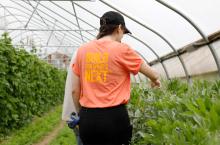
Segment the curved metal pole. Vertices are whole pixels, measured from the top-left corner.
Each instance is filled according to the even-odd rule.
[[[178,14],[182,17],[193,26],[202,37],[207,43],[209,42],[208,38],[199,26],[191,19],[185,14],[179,10],[173,7],[167,3],[161,0],[155,0],[159,3],[163,5],[173,11]],[[216,64],[219,75],[220,77],[220,63],[218,59],[217,55],[214,48],[211,44],[207,44],[207,45],[209,48],[212,54]]]
[[[37,14],[45,25],[46,25],[47,29],[50,29],[49,25],[45,22],[44,18],[37,12],[39,11],[36,11],[36,16]],[[34,9],[35,8],[31,3],[29,0],[28,1],[29,5]],[[58,42],[59,40],[54,32],[54,36],[56,40],[57,38]],[[65,33],[62,34],[67,35]],[[69,35],[68,38],[70,37]],[[75,40],[74,38],[73,40]],[[70,34],[71,34],[71,33],[70,32]],[[70,40],[70,42],[71,42],[71,41]]]
[[[78,18],[75,7],[73,2],[71,0],[72,8],[73,6],[73,11],[74,11],[77,24],[78,28],[81,29]],[[85,42],[83,38],[82,31],[80,31],[81,39],[82,39],[82,43],[84,43]]]
[[[57,20],[57,22],[61,24],[66,27],[66,28],[71,29],[70,27],[63,23],[58,20],[45,12],[39,9],[36,11],[39,11],[44,14],[50,18],[55,19],[53,20]],[[11,0],[10,1],[18,5],[31,12],[32,12],[32,11],[28,9],[19,3],[15,1]],[[72,33],[68,32],[69,34],[78,39],[81,40],[80,37],[78,37]],[[45,18],[43,18],[52,24],[55,22],[52,22],[52,21]],[[17,10],[21,11],[26,14],[28,15],[30,15],[25,12],[19,9]],[[64,29],[62,27],[57,25],[57,27],[59,27],[60,29]],[[86,38],[87,40],[91,40],[90,39],[84,36],[84,38]],[[27,2],[23,1],[24,3],[29,4]]]
[[[166,77],[168,78],[166,79],[170,79],[168,72],[164,64],[158,55],[153,49],[154,48],[152,48],[140,39],[136,37],[133,35],[127,35],[133,38],[144,45],[145,46],[155,55],[162,65],[163,68],[165,72]],[[73,1],[74,4],[86,11],[97,18],[101,18],[99,16],[90,11],[86,9],[80,5],[74,2]],[[95,29],[97,27],[91,26]]]
[[[77,24],[74,23],[68,19],[57,12],[56,12],[50,8],[47,7],[40,3],[38,4],[51,12],[55,14],[61,18],[65,20],[70,23],[76,27],[78,27]],[[83,37],[85,38],[89,40],[91,40],[85,36]],[[79,32],[75,32],[79,35],[81,34]],[[22,1],[26,3],[24,0],[22,0]],[[79,38],[80,40],[82,39],[80,38]],[[41,11],[40,9],[39,11]],[[87,33],[89,33],[88,31]]]
[[[17,17],[13,15],[15,14],[13,14],[6,8],[1,4],[0,5],[8,11],[14,18],[22,24],[22,22],[18,19],[17,18]],[[20,9],[19,8],[19,10],[20,10]],[[34,33],[33,32],[33,34],[34,34]],[[37,34],[36,35],[37,37]]]
[[[145,58],[144,56],[143,58],[143,55],[137,51],[134,52],[138,53],[142,58],[143,60],[144,58],[144,62],[145,60],[148,64],[148,62]],[[140,82],[141,80],[141,78],[139,74],[138,75]]]
[[[99,1],[113,9],[119,12],[124,15],[128,18],[140,25],[147,29],[158,36],[159,37],[167,43],[171,48],[174,52],[177,57],[180,61],[181,64],[183,68],[188,82],[190,82],[190,77],[184,62],[182,58],[180,56],[178,52],[179,51],[176,51],[173,45],[164,37],[158,32],[146,25],[142,23],[138,20],[122,11],[117,8],[108,2],[107,2],[103,0],[99,0]]]
[[[143,55],[137,51],[136,51],[144,60],[146,63],[149,63]],[[148,82],[147,76],[146,79]]]
[[[14,7],[6,6],[1,6],[4,7],[14,9],[19,11],[27,15],[28,16],[29,16],[29,14],[25,12],[24,11]],[[80,39],[80,38],[71,33],[68,34],[70,34],[76,38]],[[35,18],[37,21],[38,19],[34,17],[32,20],[33,22]],[[56,27],[58,27],[62,29],[64,29],[62,27],[58,26]],[[75,41],[77,40],[72,37],[71,38]],[[25,16],[21,16],[26,18],[28,18]],[[45,26],[41,24],[43,28]],[[11,16],[16,15],[14,14],[12,15],[11,13]],[[48,21],[52,23],[52,22],[48,20]],[[37,22],[35,21],[35,23],[39,23]],[[78,41],[77,41],[77,42],[81,43]],[[63,32],[62,34],[64,34]],[[70,37],[69,35],[68,37]],[[13,2],[13,1],[12,0],[12,2]],[[14,3],[15,3],[15,2],[14,1]],[[17,4],[17,3],[16,2],[16,4]],[[20,4],[19,3],[19,5],[20,5]],[[30,11],[30,10],[29,9],[29,11]],[[20,15],[19,14],[19,16],[20,16]],[[46,18],[46,20],[47,20],[47,19]],[[20,23],[20,20],[19,21]],[[62,23],[61,22],[61,24],[62,24]]]
[[[44,18],[37,12],[39,11],[36,11],[36,14],[40,17],[43,22],[48,28],[49,30],[49,27],[47,23],[46,23],[44,19],[46,18],[42,19]],[[34,9],[34,7],[31,3],[30,0],[28,0],[29,5]],[[90,39],[85,38],[88,40]],[[80,36],[83,37],[85,36]],[[48,22],[48,19],[47,20]],[[69,36],[68,35],[68,37],[69,37]],[[82,37],[82,39],[83,39],[83,38]]]
[[[6,10],[7,10],[10,15],[11,13],[11,17],[12,15],[16,20],[22,24],[22,22],[12,13],[8,10],[8,8],[0,3],[0,7],[2,7]],[[34,34],[37,36],[37,34],[33,33]]]
[[[36,5],[33,9],[34,9],[32,12],[32,13],[29,18],[27,22],[24,27],[25,28],[27,28],[29,23],[31,20],[31,19],[34,15],[34,13],[35,13],[40,2],[39,0]]]
[[[76,15],[68,11],[59,5],[50,0],[51,3],[55,5],[59,8],[63,10],[73,16],[76,17]],[[83,19],[79,17],[78,18],[79,20],[92,27],[94,27],[92,25]],[[73,1],[72,0],[73,4],[75,4],[75,5],[77,4]],[[93,35],[92,33],[88,33],[88,34]],[[97,30],[98,30],[98,29],[97,28]]]
[[[50,8],[47,7],[40,3],[39,4],[39,5],[50,11],[63,19],[69,22],[75,26],[78,27],[77,24],[74,23],[65,17],[61,15],[55,11]],[[84,36],[82,36],[88,40],[90,40],[88,37]],[[75,32],[79,35],[80,35],[80,32]],[[26,3],[28,3],[24,1],[26,0],[21,0]],[[86,32],[89,34],[90,34],[90,32]],[[82,39],[80,38],[79,38],[80,40]],[[36,2],[36,1],[35,0],[35,2]],[[39,9],[38,8],[38,10],[39,10]],[[76,16],[75,15],[75,17],[76,17]],[[58,20],[57,19],[57,21],[58,21]]]
[[[39,27],[43,27],[45,26],[37,22],[34,21],[36,20],[31,20],[35,23],[30,22],[32,23],[32,25]],[[22,34],[29,33],[27,32],[20,32],[19,34],[14,36],[13,38],[12,36],[12,40],[16,38]],[[16,21],[12,21],[8,23],[8,25],[16,23],[27,22],[25,21],[18,21],[20,22]],[[11,15],[6,15],[9,16],[13,16],[11,17],[16,16],[17,17],[18,16],[22,17],[27,18],[26,16],[15,14]],[[39,39],[41,39],[40,35],[36,34],[32,34],[32,35],[36,35]],[[12,34],[13,32],[17,32],[12,30],[12,31],[8,33]],[[62,34],[53,34],[56,35],[60,36]],[[73,40],[69,39],[67,40],[71,41]],[[17,28],[23,27],[24,26],[21,26]],[[3,16],[0,17],[1,19]],[[21,40],[23,40],[22,38]]]
[[[38,23],[39,22],[35,22],[33,19],[32,21],[36,23],[32,23],[31,21],[32,25],[39,27],[43,27],[43,25]],[[22,34],[24,34],[29,32],[31,31],[28,31],[24,32],[17,33],[19,34],[15,36],[11,38],[14,39],[21,35]],[[74,41],[79,42],[80,45],[80,42],[75,40],[74,38],[70,39],[69,38],[65,38],[68,39],[71,43],[72,39],[73,39]],[[8,25],[12,24],[17,22],[18,21],[15,21],[8,23]],[[11,33],[16,32],[15,30],[11,30],[10,34]],[[25,18],[25,16],[17,15],[13,15],[16,16],[20,16]],[[56,35],[60,36],[62,34],[54,34],[52,35]],[[27,22],[25,21],[19,21],[22,22]],[[18,28],[22,27],[21,25],[20,27],[16,27]]]
[[[19,23],[17,21],[12,21],[8,23],[9,26],[10,24]],[[13,32],[16,32],[16,30],[8,30],[9,33],[12,34]],[[19,35],[18,35],[12,38],[12,39],[14,39],[19,36],[20,34],[25,34],[21,32],[21,33],[19,33]],[[41,27],[41,25],[36,25],[37,24],[37,22],[33,24],[31,24],[37,26],[37,27]],[[54,34],[54,35],[57,35],[60,36],[61,34]],[[21,28],[23,26],[17,27],[17,28]],[[71,39],[68,39],[69,41],[73,41]],[[26,22],[26,21],[21,21],[21,22]],[[15,16],[19,16],[19,15],[15,15]],[[0,19],[1,19],[1,16]],[[10,31],[10,32],[9,31]],[[30,32],[30,31],[29,31]],[[67,38],[66,39],[67,39]],[[74,40],[74,39],[73,40]]]
[[[150,49],[152,52],[157,58],[161,64],[165,72],[165,74],[168,80],[170,79],[169,74],[166,67],[163,62],[155,51],[148,45],[144,42],[133,35],[128,35],[131,37],[137,40]]]
[[[36,13],[40,18],[42,21],[47,27],[49,30],[49,25],[47,24],[43,18],[42,16],[41,18],[41,16],[38,12],[37,10]],[[30,0],[28,0],[29,5],[32,7],[33,10],[34,8],[35,7],[31,4]]]
[[[22,34],[24,35],[25,34],[31,32],[29,31],[30,32],[27,31],[25,32],[21,32],[17,34],[19,35],[15,35],[15,36],[11,38],[12,40],[16,38]],[[37,35],[40,39],[41,38],[43,37],[39,37],[42,35],[35,34],[33,35]],[[20,39],[20,41],[26,39],[24,38],[22,39]],[[14,31],[9,33],[12,34],[14,32],[16,31]],[[28,36],[27,34],[26,36]]]

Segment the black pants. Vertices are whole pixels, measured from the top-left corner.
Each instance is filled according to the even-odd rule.
[[[83,106],[80,112],[80,119],[79,126],[80,138],[81,138],[84,145],[128,145],[131,139],[132,135],[132,127],[130,124],[130,122],[127,110],[125,105],[121,105],[119,106],[108,108],[84,108]]]

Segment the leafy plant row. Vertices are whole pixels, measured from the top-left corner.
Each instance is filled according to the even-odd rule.
[[[198,81],[194,82],[191,86],[182,82],[178,80],[171,80],[163,83],[163,87],[160,89],[153,89],[147,88],[140,86],[134,86],[132,90],[131,102],[128,106],[132,122],[134,126],[133,135],[133,144],[136,145],[219,145],[220,141],[220,81],[212,82],[202,81]]]
[[[35,115],[40,116],[44,112],[48,111],[51,107],[60,103],[61,103],[63,97],[66,72],[59,70],[43,61],[37,58],[38,57],[27,52],[23,49],[18,49],[13,47],[10,39],[7,33],[2,35],[0,42],[0,136],[3,136],[14,130],[19,128],[30,122]]]

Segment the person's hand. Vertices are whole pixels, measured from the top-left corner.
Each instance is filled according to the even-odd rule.
[[[157,81],[151,81],[151,87],[154,88],[160,88],[161,87],[161,83],[159,79],[155,80]]]
[[[80,117],[74,112],[72,112],[70,116],[70,120],[68,121],[67,122],[69,128],[73,129],[79,125],[79,123]]]

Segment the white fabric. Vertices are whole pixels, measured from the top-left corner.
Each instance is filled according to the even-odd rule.
[[[69,68],[68,67],[67,80],[66,78],[65,92],[63,105],[62,116],[62,120],[66,121],[70,119],[70,115],[72,112],[76,112],[76,110],[75,106],[73,102],[72,96],[73,82],[73,75],[72,66],[75,62],[76,52],[77,52],[76,50],[72,57]]]

